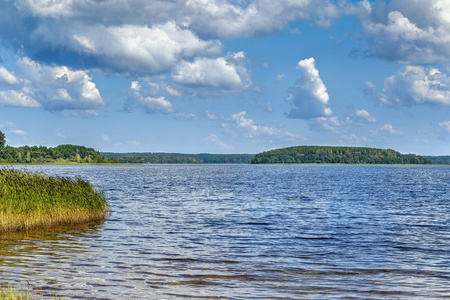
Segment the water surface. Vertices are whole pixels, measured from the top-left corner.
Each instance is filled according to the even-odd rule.
[[[205,165],[145,165],[141,166],[28,166],[34,170],[40,170],[50,175],[77,176],[90,180],[94,185],[105,192],[113,210],[111,217],[104,222],[81,227],[4,235],[0,238],[0,281],[32,288],[37,295],[59,295],[71,299],[176,299],[180,298],[271,299],[431,299],[450,297],[450,166],[345,166],[315,165],[299,166]]]

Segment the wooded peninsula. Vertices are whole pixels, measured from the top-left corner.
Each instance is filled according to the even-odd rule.
[[[433,164],[430,160],[414,154],[402,154],[391,149],[383,149],[356,147],[311,146],[298,146],[272,150],[261,153],[254,156],[251,161],[252,164]]]

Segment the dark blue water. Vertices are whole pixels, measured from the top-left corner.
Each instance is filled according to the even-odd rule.
[[[196,299],[220,297],[224,299],[437,299],[450,297],[450,166],[326,166],[318,165],[296,166],[206,165],[145,165],[141,166],[51,166],[27,167],[52,175],[84,177],[105,192],[112,207],[112,216],[104,222],[82,227],[2,236],[0,246],[0,281],[31,288],[36,295],[59,295],[71,299]]]

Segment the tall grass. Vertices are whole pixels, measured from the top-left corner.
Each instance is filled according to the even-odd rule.
[[[29,294],[28,292],[10,287],[6,287],[0,286],[0,300],[28,300],[30,299]]]
[[[0,171],[0,232],[28,230],[54,227],[64,225],[72,225],[102,220],[109,213],[110,208],[103,193],[97,190],[87,181],[80,178],[50,177],[42,173],[2,167]]]
[[[23,290],[21,287],[20,289],[14,288],[10,286],[0,286],[0,300],[24,300],[43,299],[42,297],[40,298],[33,297],[31,296],[29,291]],[[55,294],[51,299],[59,300],[64,298],[60,298]]]

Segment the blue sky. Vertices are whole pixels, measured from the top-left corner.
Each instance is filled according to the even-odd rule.
[[[428,155],[450,155],[450,2],[446,0],[336,1],[316,0],[277,1],[255,0],[100,0],[0,0],[0,130],[6,134],[8,146],[78,144],[104,151],[123,152],[254,153],[294,145],[340,145],[390,148],[401,152]]]

